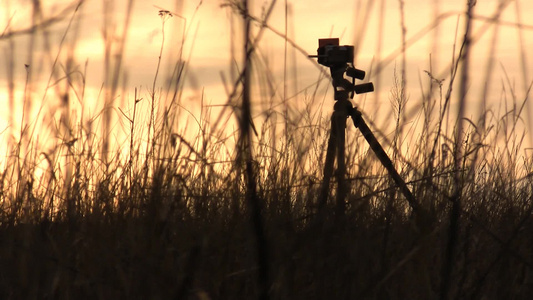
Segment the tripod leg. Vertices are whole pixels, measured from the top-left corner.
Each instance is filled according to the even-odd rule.
[[[361,113],[354,107],[351,114],[355,126],[359,128],[359,129],[382,164],[387,170],[394,181],[407,200],[415,215],[420,220],[427,217],[409,189],[403,179],[398,173],[389,157],[380,144],[366,123],[362,118]]]
[[[336,216],[343,216],[345,212],[346,183],[345,178],[346,171],[345,160],[345,140],[346,118],[346,113],[342,111],[338,111],[334,113],[334,124],[336,129],[337,149],[337,169],[336,174],[337,183],[336,206]]]
[[[329,188],[330,180],[333,174],[333,169],[335,158],[335,152],[337,144],[337,129],[335,120],[333,115],[331,119],[331,124],[330,137],[329,135],[327,150],[325,163],[323,172],[324,176],[318,200],[319,209],[319,213],[322,213],[327,203],[328,196],[329,192]]]

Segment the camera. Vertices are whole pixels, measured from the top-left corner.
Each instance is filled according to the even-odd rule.
[[[317,55],[309,55],[309,57],[316,58],[318,59],[318,63],[330,68],[334,88],[335,88],[335,100],[353,98],[354,93],[359,94],[375,91],[372,83],[367,83],[355,85],[355,79],[363,80],[365,77],[365,71],[357,69],[353,66],[354,56],[354,46],[348,45],[339,46],[339,38],[325,38],[323,39],[319,39],[319,47],[317,51]],[[351,78],[351,82],[344,78],[344,74]]]
[[[339,38],[329,38],[327,39],[319,39],[319,47],[317,53],[318,63],[328,67],[333,67],[348,64],[348,63],[353,64],[354,56],[354,46],[345,45],[339,46]]]

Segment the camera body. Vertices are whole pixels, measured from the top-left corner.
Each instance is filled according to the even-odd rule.
[[[353,98],[354,93],[357,94],[365,93],[375,91],[372,82],[355,85],[355,79],[363,80],[365,77],[365,71],[357,69],[353,66],[354,56],[354,46],[348,45],[339,46],[339,38],[326,38],[324,39],[319,39],[319,47],[317,51],[317,55],[309,55],[309,57],[318,59],[318,63],[329,68],[331,73],[332,81],[335,91],[335,100]],[[351,78],[351,82],[344,77],[344,74]]]
[[[354,46],[347,45],[339,46],[339,38],[328,38],[326,39],[319,39],[319,47],[317,51],[318,63],[328,67],[333,67],[341,65],[349,64],[353,64],[354,56]]]

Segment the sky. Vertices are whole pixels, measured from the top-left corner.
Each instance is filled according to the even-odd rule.
[[[390,109],[389,100],[395,72],[401,68],[402,23],[400,10],[403,5],[406,40],[410,41],[405,56],[407,93],[415,111],[430,81],[425,71],[430,70],[435,78],[444,80],[445,87],[450,78],[451,62],[462,40],[466,0],[385,0],[381,1],[349,0],[325,1],[321,0],[291,1],[277,0],[256,52],[272,72],[275,97],[298,95],[294,101],[305,103],[306,87],[314,86],[324,68],[307,58],[307,54],[315,54],[319,38],[340,37],[341,44],[354,45],[356,49],[355,65],[369,74],[365,80],[375,82],[376,92],[355,100],[369,118],[386,127]],[[193,114],[200,114],[200,97],[204,103],[226,104],[231,83],[223,84],[222,76],[229,82],[231,65],[241,65],[239,32],[232,33],[230,23],[232,14],[238,32],[239,18],[220,0],[192,1],[153,0],[133,2],[128,28],[123,35],[127,8],[127,0],[106,1],[110,6],[109,31],[117,42],[125,37],[124,57],[121,69],[121,87],[114,105],[127,111],[131,104],[136,87],[141,98],[149,97],[156,73],[160,49],[164,39],[160,70],[157,76],[156,89],[164,89],[181,49],[188,68],[183,101]],[[48,27],[48,47],[41,30],[33,42],[30,34],[15,35],[12,39],[4,38],[7,32],[28,29],[32,23],[32,0],[1,0],[0,23],[3,32],[0,44],[3,52],[0,75],[0,106],[9,108],[8,86],[9,62],[13,63],[15,113],[5,108],[0,114],[0,133],[4,139],[11,128],[19,128],[25,92],[33,103],[32,114],[42,116],[48,111],[51,117],[57,119],[58,99],[53,90],[63,85],[67,58],[74,57],[74,69],[86,75],[82,90],[81,79],[73,80],[73,89],[84,93],[83,114],[97,114],[102,107],[102,87],[105,81],[104,0],[85,0],[76,11],[66,8],[75,6],[77,2],[72,0],[42,1],[42,17],[46,19],[65,11],[63,20]],[[472,51],[468,100],[465,116],[474,119],[479,117],[479,100],[485,82],[490,82],[487,108],[505,112],[503,91],[514,93],[520,102],[528,95],[526,91],[533,77],[533,59],[529,54],[533,44],[533,1],[520,0],[510,1],[487,0],[476,2],[473,32],[475,42]],[[261,18],[271,1],[251,1],[251,15]],[[492,39],[496,30],[495,49],[492,55],[493,71],[487,73]],[[160,10],[169,10],[174,16],[164,20],[158,15]],[[285,42],[277,33],[286,34],[298,49]],[[498,12],[500,25],[486,21]],[[56,59],[57,76],[51,76],[51,66]],[[379,74],[375,70],[379,61],[386,63]],[[326,81],[319,90],[332,93]],[[232,62],[232,40],[236,50],[236,61]],[[252,30],[256,35],[260,28],[256,23]],[[116,42],[111,51],[118,53]],[[15,55],[8,56],[11,46]],[[293,102],[294,110],[302,107]],[[326,104],[324,109],[330,111],[332,107]],[[499,8],[500,1],[506,5]],[[32,85],[26,84],[30,77]]]

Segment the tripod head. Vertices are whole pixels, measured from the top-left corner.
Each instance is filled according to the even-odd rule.
[[[364,79],[365,75],[365,71],[357,69],[353,66],[354,54],[354,46],[348,45],[339,46],[339,38],[328,38],[326,39],[319,39],[319,47],[317,51],[317,55],[309,55],[309,57],[318,58],[318,63],[330,68],[333,84],[335,91],[335,100],[347,100],[348,98],[352,99],[355,94],[365,93],[375,91],[372,83],[367,83],[355,85],[355,79]],[[343,76],[345,75],[352,78],[351,82]]]

